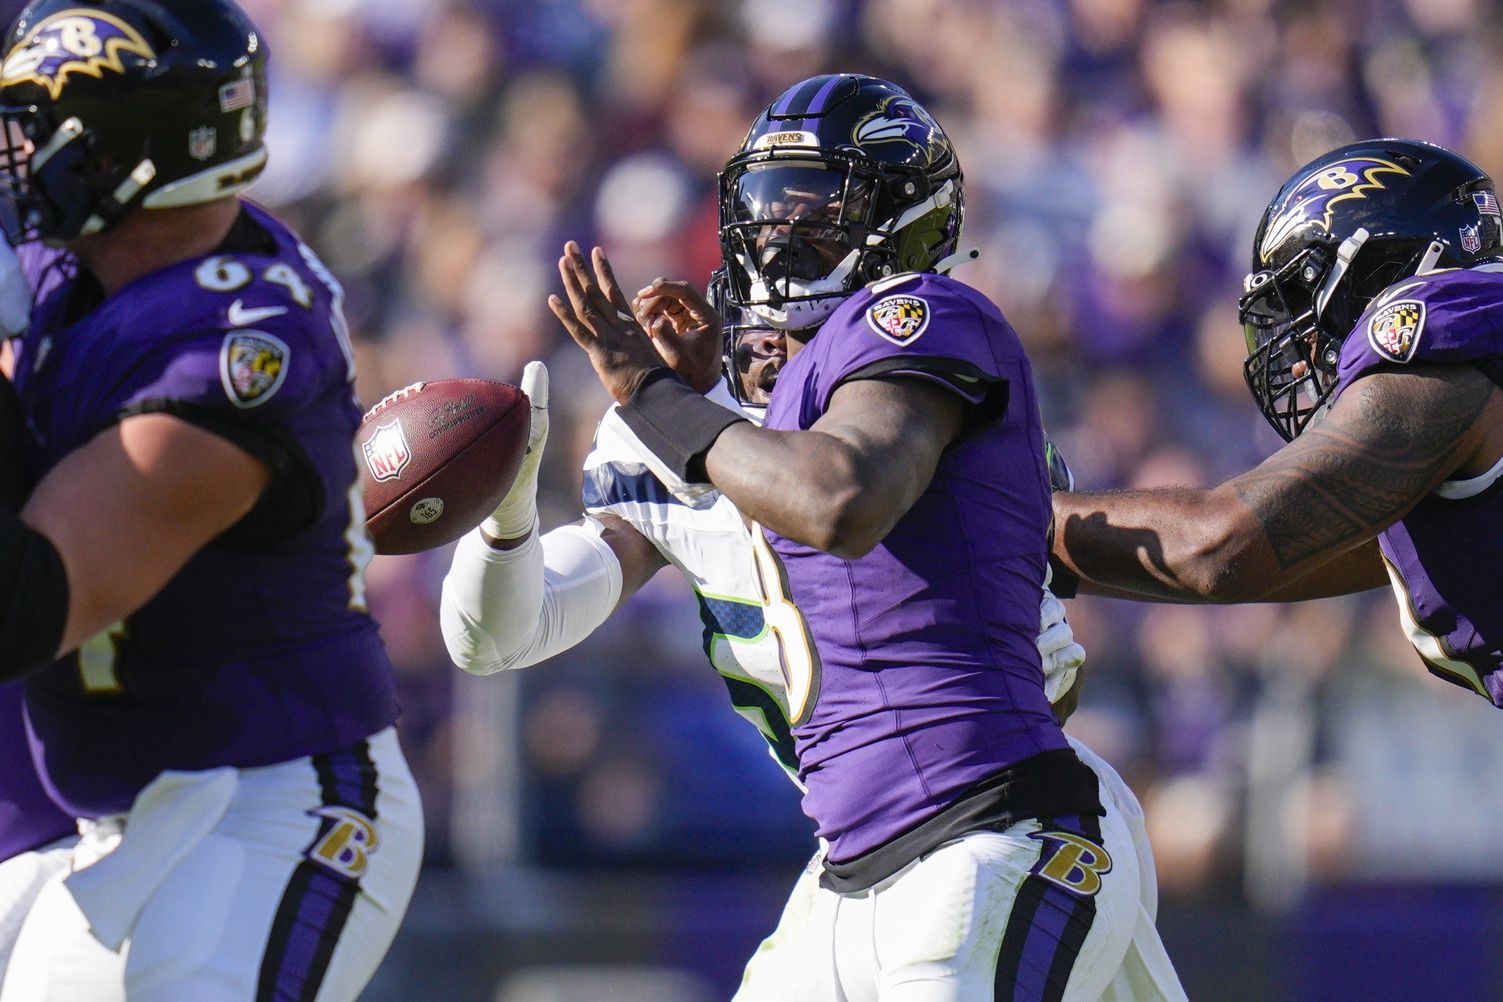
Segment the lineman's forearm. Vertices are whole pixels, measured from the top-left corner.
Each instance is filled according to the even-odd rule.
[[[1231,602],[1252,601],[1282,584],[1281,576],[1270,576],[1261,529],[1249,510],[1226,491],[1175,488],[1104,493],[1055,493],[1055,555],[1085,581],[1150,600]]]

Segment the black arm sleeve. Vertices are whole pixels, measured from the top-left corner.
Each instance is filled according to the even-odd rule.
[[[66,572],[60,554],[47,537],[25,525],[15,513],[0,506],[0,681],[12,681],[37,672],[53,663],[62,638],[69,606],[69,589]]]
[[[1078,592],[1080,577],[1066,567],[1052,552],[1055,529],[1054,521],[1051,517],[1048,535],[1050,551],[1049,562],[1052,572],[1050,588],[1057,597],[1064,599],[1074,598]],[[1067,492],[1074,489],[1074,477],[1062,455],[1053,442],[1046,439],[1046,457],[1049,473],[1051,492]]]

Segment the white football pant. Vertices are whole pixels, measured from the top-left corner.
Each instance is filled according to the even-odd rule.
[[[22,928],[0,996],[0,1002],[75,1002],[100,996],[80,992],[78,980],[91,971],[123,976],[124,996],[132,1002],[249,1002],[253,1000],[353,1002],[378,966],[403,916],[418,874],[422,851],[422,819],[417,790],[391,727],[348,750],[263,767],[163,773],[139,794],[129,814],[87,825],[73,856],[73,872],[49,879]]]
[[[50,877],[66,871],[78,836],[70,835],[37,849],[22,853],[0,862],[0,981],[2,981],[13,948],[22,926],[36,899]]]
[[[1152,860],[1136,799],[1108,765],[1074,741],[1082,760],[1097,773],[1105,817],[1085,816],[1023,821],[1004,831],[976,831],[941,846],[866,891],[842,894],[819,886],[821,852],[799,879],[776,929],[750,960],[734,1002],[991,1002],[995,1000],[1142,1001],[1186,998],[1152,923],[1158,900]]]

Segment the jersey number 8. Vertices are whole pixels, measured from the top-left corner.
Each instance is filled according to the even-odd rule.
[[[789,597],[785,573],[778,558],[767,541],[760,525],[752,523],[750,527],[756,566],[763,602],[765,622],[777,641],[787,692],[789,724],[798,725],[808,720],[817,696],[820,682],[820,661],[803,614]]]

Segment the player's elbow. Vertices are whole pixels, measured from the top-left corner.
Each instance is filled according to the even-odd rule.
[[[462,630],[452,634],[447,628],[444,632],[444,640],[451,662],[457,667],[468,674],[482,676],[494,674],[505,669],[506,665],[494,655],[494,647],[481,636],[470,630]]]
[[[853,560],[866,556],[878,545],[890,530],[893,521],[869,489],[854,483],[828,495],[822,507],[823,515],[818,524],[818,538],[810,544],[841,559]]]
[[[853,450],[845,447],[826,448],[799,479],[800,487],[785,536],[796,541],[844,559],[857,559],[871,552],[884,538],[902,512],[891,496],[897,492]]]
[[[510,670],[528,667],[535,662],[527,657],[528,650],[520,650],[504,654],[498,653],[493,645],[484,640],[474,643],[463,641],[453,641],[446,638],[451,661],[459,668],[469,674],[477,676],[488,676]]]
[[[873,551],[885,536],[889,526],[876,520],[869,512],[854,511],[845,513],[831,524],[823,549],[836,556],[846,560],[860,559]]]
[[[475,676],[488,676],[510,669],[525,667],[526,647],[504,651],[500,649],[495,638],[477,622],[459,610],[446,593],[440,607],[440,621],[442,637],[451,662],[462,671]]]

